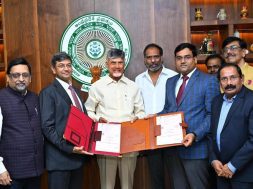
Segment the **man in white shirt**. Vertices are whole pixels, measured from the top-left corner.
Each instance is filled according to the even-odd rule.
[[[122,50],[116,49],[112,49],[108,51],[106,64],[107,64],[109,75],[104,77],[93,84],[90,89],[88,98],[85,104],[88,115],[94,120],[98,122],[117,122],[119,123],[134,120],[138,118],[143,118],[145,115],[143,101],[140,91],[135,83],[124,76],[125,54]],[[132,189],[133,187],[134,174],[136,163],[138,153],[129,153],[124,155],[121,157],[115,157],[99,155],[97,157],[100,173],[101,189],[114,189],[116,173],[119,168],[119,175],[122,189]]]
[[[147,45],[144,49],[143,53],[144,57],[144,63],[148,69],[146,71],[140,74],[136,77],[135,81],[141,90],[141,93],[144,101],[145,111],[146,115],[153,114],[159,112],[163,109],[165,100],[165,89],[167,79],[177,74],[175,71],[168,69],[163,66],[163,49],[157,44],[152,43]],[[161,189],[165,188],[164,185],[164,170],[162,150],[153,150],[148,152],[147,153],[147,157],[150,171],[152,187],[154,189]]]

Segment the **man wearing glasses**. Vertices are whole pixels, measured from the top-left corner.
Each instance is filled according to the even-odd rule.
[[[221,67],[217,74],[222,90],[225,92],[215,98],[212,104],[211,129],[209,144],[210,148],[210,161],[217,175],[217,189],[253,189],[253,109],[253,92],[245,87],[243,86],[244,78],[242,72],[238,65],[229,63]]]
[[[7,80],[8,86],[0,91],[0,153],[1,154],[0,161],[0,188],[21,189],[40,189],[40,176],[43,172],[44,168],[43,151],[43,138],[41,130],[38,96],[27,89],[31,81],[31,67],[27,61],[23,58],[17,58],[9,62],[7,69]]]
[[[230,63],[237,64],[241,69],[244,76],[244,85],[248,88],[252,90],[253,90],[253,67],[251,66],[246,62],[245,63],[245,58],[248,53],[247,47],[247,43],[242,39],[238,38],[239,37],[230,36],[224,40],[222,45],[223,53],[225,60],[226,63]]]
[[[212,99],[219,94],[219,86],[216,78],[208,74],[203,73],[196,68],[197,60],[197,50],[195,46],[189,43],[182,43],[176,47],[174,52],[176,68],[179,74],[167,80],[166,87],[166,95],[164,109],[159,114],[182,111],[185,117],[185,121],[188,126],[186,135],[182,141],[183,147],[167,148],[167,157],[165,157],[168,169],[171,174],[174,186],[175,189],[210,189],[210,166],[208,162],[207,135],[210,128],[211,106]]]

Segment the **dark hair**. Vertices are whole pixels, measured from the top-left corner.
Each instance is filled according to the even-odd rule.
[[[14,59],[9,62],[7,69],[7,74],[10,74],[10,72],[13,66],[20,65],[26,65],[28,68],[30,75],[32,74],[31,71],[31,67],[30,65],[25,58],[21,57]]]
[[[56,66],[56,62],[66,60],[70,60],[71,64],[72,62],[72,60],[70,56],[65,52],[59,52],[55,54],[54,54],[51,60],[51,64],[54,68]]]
[[[123,50],[114,48],[112,49],[110,49],[107,54],[107,59],[120,58],[125,59],[125,54]]]
[[[234,67],[237,71],[241,79],[243,75],[241,70],[239,66],[237,64],[229,63],[225,63],[227,64],[223,64],[219,69],[217,73],[217,77],[219,81],[220,79],[220,74],[221,70],[227,67]]]
[[[146,56],[146,51],[150,48],[157,48],[159,51],[159,55],[162,56],[163,56],[163,51],[162,47],[161,47],[158,45],[154,43],[150,43],[152,44],[148,44],[144,49],[143,54],[145,58]]]
[[[242,39],[234,36],[230,36],[228,37],[223,41],[222,45],[222,49],[223,49],[229,44],[232,42],[237,41],[239,44],[240,48],[245,49],[247,49],[247,43]]]
[[[194,44],[188,43],[182,43],[180,44],[175,48],[174,52],[174,56],[176,56],[177,53],[182,50],[186,48],[190,49],[194,58],[195,57],[197,56],[197,50],[196,46],[192,45]]]
[[[221,67],[224,63],[225,65],[225,61],[223,57],[219,54],[212,54],[208,56],[205,60],[205,64],[207,65],[208,61],[212,59],[216,59],[216,58],[220,59],[221,65]]]

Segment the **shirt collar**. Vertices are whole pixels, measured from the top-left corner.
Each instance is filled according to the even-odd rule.
[[[237,95],[234,96],[230,99],[229,100],[225,94],[223,96],[223,100],[228,103],[233,103],[233,102]]]
[[[144,73],[143,77],[145,77],[149,78],[150,77],[148,73],[148,68]],[[165,68],[166,67],[162,66],[162,70],[160,74],[161,75],[162,74],[167,75],[166,71],[165,73]]]
[[[121,78],[117,81],[113,80],[108,74],[105,78],[106,80],[106,84],[108,85],[112,83],[123,82],[123,83],[127,83],[127,79],[124,75],[124,73]]]
[[[191,72],[186,75],[189,77],[190,80],[190,78],[196,69],[195,67]],[[182,79],[183,75],[181,73],[180,75],[180,79]]]
[[[69,86],[71,83],[70,84],[56,77],[57,81],[59,81],[59,82],[65,90],[68,90]]]

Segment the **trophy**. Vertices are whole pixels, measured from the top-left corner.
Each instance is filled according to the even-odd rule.
[[[203,20],[202,9],[200,8],[195,8],[195,20],[198,21]]]
[[[240,12],[241,19],[247,19],[248,15],[248,9],[246,5],[245,4],[242,8],[242,10]]]
[[[200,54],[214,54],[215,52],[214,47],[214,43],[211,37],[212,37],[212,33],[210,32],[209,31],[207,35],[203,40],[203,41],[199,50]]]

